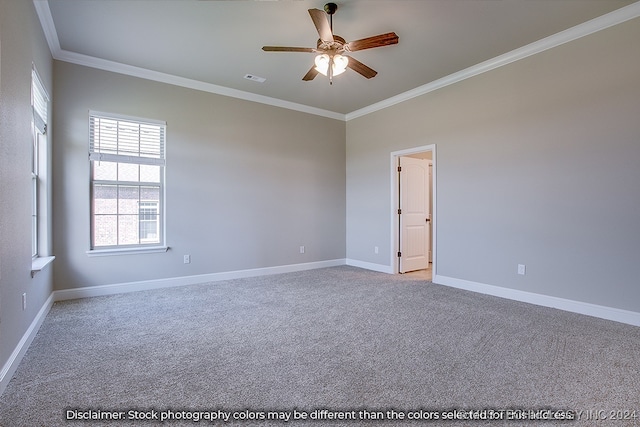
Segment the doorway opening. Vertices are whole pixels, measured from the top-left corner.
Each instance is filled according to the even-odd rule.
[[[437,260],[436,247],[436,149],[435,144],[397,151],[391,153],[391,263],[394,274],[408,274],[428,280],[432,280],[436,273]]]

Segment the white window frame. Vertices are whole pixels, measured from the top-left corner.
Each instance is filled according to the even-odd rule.
[[[46,169],[42,167],[41,162],[46,160],[46,139],[48,108],[49,98],[35,69],[36,68],[32,68],[31,102],[32,110],[32,145],[31,149],[32,159],[31,175],[32,181],[32,208],[31,212],[32,236],[32,259],[38,258],[40,254],[40,231],[41,207],[40,196],[43,192],[42,184],[42,180],[39,175],[41,170]],[[45,156],[41,155],[43,149]],[[45,144],[42,144],[43,136]]]
[[[166,159],[165,155],[166,141],[166,122],[144,118],[94,111],[89,111],[89,150],[90,172],[89,182],[90,186],[90,234],[88,256],[112,255],[138,253],[163,252],[167,250],[166,241],[166,228],[165,179]],[[95,245],[94,187],[97,185],[133,186],[138,187],[139,193],[143,187],[154,187],[159,189],[159,199],[157,203],[158,218],[157,223],[158,241],[151,241],[140,238],[140,202],[150,202],[142,197],[138,201],[137,244],[124,244],[117,242],[113,245]],[[153,141],[153,153],[144,153],[146,145],[138,140],[138,151],[134,152],[132,145],[124,142],[119,135],[108,141],[110,145],[105,144],[100,139],[95,137],[94,126],[101,119],[132,125],[149,126],[159,131],[159,141]],[[94,164],[101,161],[113,162],[118,164],[151,165],[160,166],[160,173],[159,182],[112,180],[94,179]],[[117,222],[123,214],[117,211],[115,215]]]
[[[31,102],[32,110],[32,137],[31,152],[32,156],[31,177],[31,233],[32,263],[31,276],[34,277],[36,273],[40,271],[55,259],[50,253],[51,249],[51,222],[50,208],[51,190],[48,184],[51,180],[51,165],[47,131],[49,96],[34,66],[32,66]]]

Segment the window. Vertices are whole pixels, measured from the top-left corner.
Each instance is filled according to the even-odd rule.
[[[31,272],[32,278],[55,259],[51,254],[51,189],[49,185],[51,181],[50,149],[47,139],[47,123],[49,98],[34,66],[32,72],[31,97],[32,114],[31,173],[31,244],[32,263]]]
[[[89,123],[90,135],[91,191],[91,250],[126,249],[139,249],[164,246],[164,235],[163,231],[164,215],[165,123],[141,119],[90,112]]]
[[[32,69],[31,103],[32,107],[32,144],[31,151],[32,155],[31,170],[31,196],[32,202],[31,217],[32,231],[31,235],[32,257],[37,258],[40,254],[41,229],[45,230],[42,224],[42,211],[45,203],[42,202],[47,192],[45,185],[47,151],[46,140],[48,109],[48,97],[35,69]]]

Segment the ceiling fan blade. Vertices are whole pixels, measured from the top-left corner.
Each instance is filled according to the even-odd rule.
[[[302,79],[304,81],[310,81],[314,79],[319,72],[317,70],[315,66],[313,66]]]
[[[317,49],[313,48],[296,47],[274,46],[263,46],[262,49],[263,51],[280,52],[305,52],[312,53],[317,51]]]
[[[317,30],[321,40],[325,42],[333,42],[334,40],[331,28],[327,19],[326,14],[324,11],[317,9],[309,9],[308,11],[312,19]]]
[[[345,45],[345,49],[352,52],[355,51],[379,47],[390,45],[397,44],[399,40],[399,38],[395,32],[386,33],[350,42]]]
[[[357,72],[366,78],[369,79],[376,76],[377,72],[349,55],[348,65],[346,66]]]

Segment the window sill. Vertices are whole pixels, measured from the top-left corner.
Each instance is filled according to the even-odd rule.
[[[32,260],[32,264],[31,275],[32,278],[39,272],[45,268],[48,265],[55,259],[55,256],[46,256],[44,257],[37,257]]]
[[[156,253],[167,252],[170,247],[164,246],[160,246],[156,247],[131,248],[109,249],[102,249],[90,250],[86,252],[89,257],[108,256],[120,255],[143,254]]]

